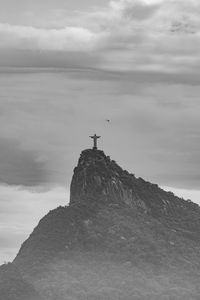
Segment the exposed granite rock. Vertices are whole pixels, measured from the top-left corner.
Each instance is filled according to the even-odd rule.
[[[175,196],[173,193],[164,191],[155,184],[147,182],[141,178],[137,178],[133,175],[124,170],[114,161],[110,159],[110,157],[105,155],[103,151],[87,149],[83,151],[79,159],[77,167],[74,169],[74,173],[71,184],[70,205],[73,205],[79,203],[96,203],[96,205],[105,204],[127,205],[132,208],[135,207],[145,213],[160,214],[174,214],[183,213],[184,210],[199,210],[199,207]]]
[[[190,201],[186,201],[177,197],[172,193],[164,191],[157,186],[133,175],[124,170],[102,151],[89,149],[82,152],[73,176],[71,184],[70,206],[56,208],[48,213],[39,223],[30,236],[23,244],[12,265],[18,269],[22,275],[23,282],[27,283],[27,291],[32,287],[46,300],[86,300],[90,299],[113,300],[117,299],[122,300],[159,300],[164,299],[183,300],[199,300],[200,294],[199,282],[200,266],[199,256],[200,252],[200,207]]]

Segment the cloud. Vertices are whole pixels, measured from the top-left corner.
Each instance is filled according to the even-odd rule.
[[[39,220],[50,210],[55,208],[60,205],[64,206],[68,204],[69,198],[69,191],[62,187],[56,187],[49,190],[40,190],[24,189],[24,187],[18,186],[0,185],[0,257],[0,265],[5,261],[13,259],[17,253],[19,249],[21,244],[28,236],[32,232],[34,227],[38,224]]]
[[[16,63],[12,63],[23,66],[23,59],[18,61],[19,51],[25,51],[31,59],[29,60],[30,66],[55,66],[59,67],[64,66],[82,67],[86,68],[85,58],[87,57],[87,63],[89,67],[118,71],[134,71],[132,70],[144,71],[174,73],[179,72],[192,72],[198,74],[199,70],[200,60],[198,52],[200,45],[200,22],[199,17],[200,9],[200,5],[198,1],[172,0],[163,1],[133,0],[112,0],[106,8],[75,13],[70,16],[65,18],[63,25],[59,24],[54,24],[54,28],[16,25],[3,23],[0,24],[1,51],[0,56],[4,54],[7,49],[12,49],[18,53],[12,56]],[[8,59],[2,59],[1,65],[9,64]],[[27,66],[26,55],[24,65]],[[60,9],[62,15],[65,10]],[[52,58],[47,60],[45,56]],[[78,61],[76,63],[75,55]]]
[[[198,45],[198,33],[172,32],[168,25],[165,29],[160,25],[174,18],[178,7],[186,6],[178,14],[189,8],[186,2],[172,1],[146,2],[148,1],[120,1],[120,7],[115,9],[112,3],[107,12],[102,10],[97,23],[101,24],[100,20],[106,20],[106,14],[113,16],[103,27],[95,28],[95,36],[104,32],[104,39],[101,34],[101,44],[96,45],[96,50],[85,51],[42,51],[42,53],[17,49],[5,49],[3,58],[8,57],[12,64],[16,60],[16,66],[59,66],[55,71],[35,70],[2,70],[0,74],[1,82],[0,113],[0,135],[3,139],[2,148],[7,138],[5,149],[13,149],[8,153],[2,150],[2,181],[11,184],[37,185],[38,184],[49,185],[70,183],[73,168],[82,149],[90,146],[87,136],[97,130],[104,136],[104,142],[113,156],[117,155],[128,170],[130,166],[122,156],[124,148],[118,145],[118,138],[129,145],[130,149],[134,149],[138,161],[130,159],[135,168],[133,172],[150,180],[165,185],[198,189],[199,171],[197,165],[199,161],[197,149],[199,148],[199,118],[197,114],[199,107]],[[139,20],[131,15],[132,21],[128,21],[121,11],[131,5],[153,7],[153,13]],[[109,133],[104,125],[105,113],[117,121]],[[197,2],[191,2],[189,6],[198,6]],[[0,59],[0,63],[10,63],[5,59]],[[13,162],[14,170],[12,170],[8,158]],[[168,9],[169,15],[164,12],[164,4]],[[69,69],[59,72],[63,65]],[[110,142],[110,133],[116,138]],[[106,68],[116,72],[104,72]],[[103,70],[94,71],[95,67]],[[165,14],[167,18],[160,19]],[[144,149],[149,149],[148,154]],[[159,23],[154,22],[159,19]]]
[[[127,170],[152,182],[170,186],[191,189],[199,189],[199,130],[200,126],[199,115],[199,95],[200,91],[198,77],[193,85],[193,78],[171,76],[159,73],[149,74],[137,73],[121,73],[87,70],[37,70],[22,70],[16,69],[14,74],[12,69],[6,73],[0,73],[1,90],[0,105],[0,137],[5,141],[2,145],[1,164],[5,170],[2,174],[8,184],[37,185],[70,185],[73,169],[82,150],[91,146],[91,142],[88,136],[95,132],[103,137],[99,144],[101,148]],[[105,121],[106,117],[111,119],[110,127]]]
[[[39,28],[28,26],[18,26],[10,24],[0,24],[0,34],[1,40],[0,61],[1,65],[18,66],[70,67],[81,68],[89,67],[117,71],[144,71],[174,73],[179,72],[192,72],[199,73],[198,68],[200,61],[197,50],[200,46],[199,29],[200,28],[196,13],[198,6],[195,1],[188,4],[184,1],[155,1],[133,0],[119,0],[110,2],[108,7],[104,10],[80,13],[73,17],[79,21],[73,21],[74,26],[68,25],[62,28]]]
[[[143,20],[149,18],[155,11],[159,6],[160,5],[158,5],[160,1],[155,1],[149,2],[151,1],[131,0],[121,0],[117,1],[110,1],[110,6],[116,14],[122,18],[128,19],[131,20],[135,19],[136,20]]]
[[[161,187],[167,191],[171,191],[172,192],[179,197],[184,198],[186,200],[190,200],[198,204],[199,206],[200,204],[200,191],[198,190],[192,190],[180,189],[169,187]]]
[[[20,146],[20,142],[15,139],[7,139],[1,137],[0,140],[0,182],[4,183],[8,183],[14,185],[20,185],[35,186],[45,184],[48,180],[48,175],[45,164],[45,159],[39,156],[36,152],[29,150],[30,151],[23,150]]]
[[[104,59],[103,68],[108,69],[125,71],[138,70],[163,71],[172,73],[179,72],[197,71],[195,65],[199,66],[200,61],[197,49],[199,49],[200,43],[200,22],[198,16],[200,9],[200,4],[195,1],[191,2],[181,1],[161,1],[149,3],[141,0],[139,1],[117,1],[111,2],[113,8],[117,15],[115,23],[108,23],[108,35],[104,45],[105,49],[102,55]],[[142,17],[138,11],[138,7],[145,12]]]
[[[66,68],[70,69],[74,68],[79,69],[86,69],[91,68],[97,65],[100,61],[99,56],[95,53],[83,51],[56,51],[58,50],[52,51],[44,51],[20,49],[0,49],[0,66],[2,72],[9,72],[2,67],[10,67],[33,68],[56,68],[62,69]]]
[[[62,51],[66,50],[71,51],[88,50],[92,47],[93,41],[96,35],[85,28],[72,27],[68,27],[61,29],[44,29],[25,26],[19,26],[7,24],[0,24],[0,30],[1,48],[12,48],[32,50],[32,49],[39,50],[58,50]]]

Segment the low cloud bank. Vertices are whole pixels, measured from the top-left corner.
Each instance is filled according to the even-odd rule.
[[[13,259],[17,253],[19,249],[21,244],[29,235],[42,217],[49,212],[49,210],[53,209],[60,205],[64,206],[68,204],[69,198],[69,191],[62,187],[56,187],[52,189],[46,190],[41,188],[35,189],[31,188],[29,189],[19,186],[0,185],[0,258],[0,265],[5,261],[9,261]]]
[[[198,190],[193,190],[181,189],[170,187],[168,187],[164,186],[163,189],[167,191],[171,191],[172,192],[179,197],[180,197],[186,200],[191,200],[193,202],[198,203],[196,204],[200,205],[200,191]]]
[[[76,14],[67,22],[62,26],[58,25],[53,28],[45,28],[0,23],[0,29],[1,49],[12,49],[43,52],[50,52],[55,51],[68,53],[69,62],[72,54],[78,52],[91,54],[91,62],[88,58],[88,66],[102,69],[126,71],[136,70],[145,71],[184,72],[198,72],[200,62],[198,50],[200,46],[200,22],[199,18],[200,8],[200,3],[197,1],[169,0],[165,1],[157,0],[152,1],[142,0],[114,0],[109,2],[108,6],[104,9]],[[99,58],[94,62],[93,55]],[[79,67],[83,63],[79,60]],[[55,55],[59,58],[59,52]],[[34,66],[34,60],[31,65]],[[63,64],[65,59],[63,56]],[[23,60],[21,64],[23,67]]]
[[[35,190],[31,189],[25,189],[21,186],[0,185],[0,246],[0,264],[3,264],[4,262],[13,260],[19,250],[21,244],[29,235],[42,217],[49,212],[49,210],[53,209],[61,205],[64,206],[68,204],[69,200],[69,191],[62,187],[58,187],[48,190],[43,190],[39,188]],[[200,204],[200,191],[179,189],[168,187],[163,187],[165,190],[174,192],[176,195]]]

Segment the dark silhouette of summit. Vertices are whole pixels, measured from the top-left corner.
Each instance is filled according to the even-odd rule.
[[[37,293],[37,299],[60,300],[133,300],[200,299],[199,277],[200,271],[199,257],[200,253],[200,207],[192,202],[177,198],[173,193],[164,191],[156,185],[134,176],[123,169],[100,150],[94,149],[84,150],[81,154],[72,178],[69,205],[52,210],[42,219],[26,241],[24,242],[11,266],[20,274],[21,282],[26,283],[28,288],[21,291],[21,295],[32,292],[32,300]],[[16,300],[8,297],[4,299]],[[11,280],[8,285],[12,287]],[[6,271],[1,269],[2,274]]]

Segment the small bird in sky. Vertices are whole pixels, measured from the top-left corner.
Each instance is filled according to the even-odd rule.
[[[108,119],[106,119],[106,122],[110,122],[110,120]]]

